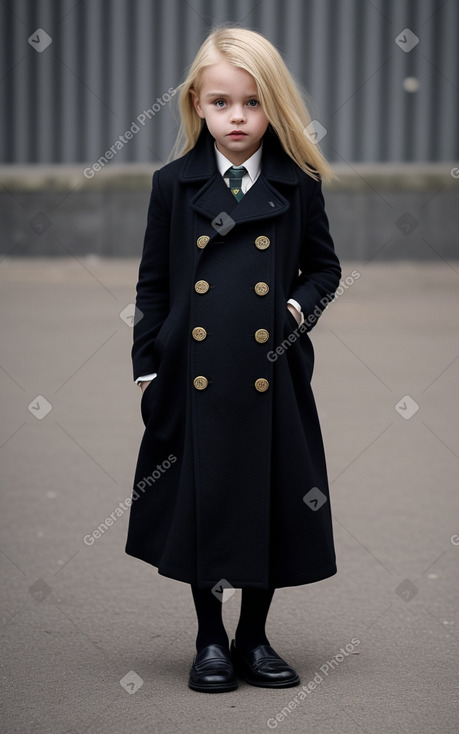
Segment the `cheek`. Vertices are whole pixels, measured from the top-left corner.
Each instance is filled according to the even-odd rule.
[[[221,125],[226,123],[224,117],[220,111],[214,108],[211,108],[206,111],[206,116],[205,114],[206,119],[210,121],[212,125],[217,128]]]
[[[259,117],[258,124],[258,129],[264,133],[268,127],[269,121],[265,114],[264,113]]]

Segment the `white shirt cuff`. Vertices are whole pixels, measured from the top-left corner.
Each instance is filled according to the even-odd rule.
[[[136,384],[139,385],[140,385],[141,382],[146,381],[150,381],[157,377],[157,373],[152,373],[152,374],[141,376],[136,379]]]
[[[301,306],[296,300],[292,298],[288,300],[288,303],[292,305],[297,309],[301,316],[301,320],[299,325],[302,325],[304,321],[304,315],[302,311]]]

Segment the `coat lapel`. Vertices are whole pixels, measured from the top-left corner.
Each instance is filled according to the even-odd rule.
[[[277,137],[269,127],[263,139],[262,171],[258,179],[239,203],[234,198],[219,172],[216,165],[214,149],[214,140],[205,126],[195,146],[187,157],[179,179],[184,183],[194,183],[203,180],[203,184],[190,201],[191,208],[213,221],[221,212],[226,212],[237,223],[275,217],[287,211],[291,205],[276,187],[274,183],[293,186],[298,185],[299,181],[295,164],[282,149]]]

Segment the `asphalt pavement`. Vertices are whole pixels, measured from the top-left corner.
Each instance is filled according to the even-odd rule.
[[[459,730],[459,583],[459,441],[458,418],[459,341],[459,262],[343,263],[343,288],[311,334],[316,356],[313,384],[323,431],[329,472],[338,569],[337,575],[320,583],[276,590],[266,630],[271,643],[300,673],[301,686],[273,691],[241,683],[235,692],[211,695],[191,691],[187,686],[197,627],[190,590],[186,584],[160,576],[154,568],[124,554],[130,492],[143,426],[139,410],[140,390],[133,384],[131,369],[132,313],[138,261],[94,258],[18,259],[8,257],[0,263],[2,302],[0,376],[2,400],[0,434],[2,508],[0,513],[2,734],[193,734],[247,732],[344,734],[452,734]],[[237,624],[240,590],[224,603],[223,614],[230,638]]]

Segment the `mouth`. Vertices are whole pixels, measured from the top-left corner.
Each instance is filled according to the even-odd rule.
[[[246,136],[247,134],[242,131],[236,130],[234,130],[228,134],[229,137],[234,138],[240,138]]]

